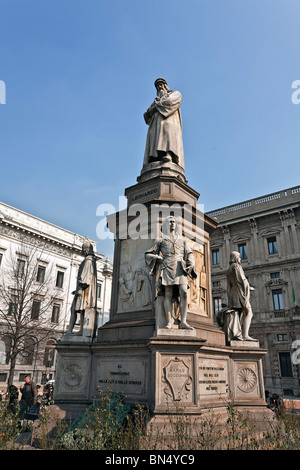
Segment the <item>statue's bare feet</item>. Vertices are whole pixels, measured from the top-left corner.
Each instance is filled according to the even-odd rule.
[[[190,326],[186,323],[182,323],[180,327],[182,329],[184,329],[193,330],[194,328]]]
[[[258,341],[258,340],[253,338],[249,336],[245,336],[243,339],[246,341]]]

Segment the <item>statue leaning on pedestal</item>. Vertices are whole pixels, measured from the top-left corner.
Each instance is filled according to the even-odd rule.
[[[249,331],[253,314],[250,302],[250,291],[254,289],[247,280],[242,267],[240,253],[233,251],[230,255],[229,267],[227,271],[227,286],[228,306],[220,311],[217,318],[219,325],[223,327],[227,335],[227,339],[234,340],[257,341],[249,336]]]
[[[177,235],[176,230],[176,217],[170,216],[165,219],[162,225],[162,230],[163,236],[157,240],[154,244],[145,254],[146,262],[150,267],[150,274],[154,274],[158,272],[158,278],[159,288],[164,290],[164,311],[167,323],[165,327],[169,329],[173,327],[172,314],[172,298],[179,296],[180,316],[180,328],[185,329],[194,329],[187,324],[187,300],[188,276],[196,279],[194,255],[186,239]]]
[[[78,270],[76,290],[73,292],[74,298],[71,307],[71,315],[69,327],[66,335],[71,335],[77,320],[77,315],[80,314],[80,329],[75,335],[82,335],[83,333],[84,318],[85,310],[94,307],[96,315],[96,300],[97,278],[96,258],[94,253],[93,246],[90,240],[86,239],[82,246],[82,253],[85,258],[81,263]]]
[[[172,162],[184,168],[184,158],[182,134],[182,124],[180,107],[182,99],[181,92],[170,90],[164,78],[159,78],[154,82],[157,92],[157,96],[154,101],[144,114],[145,123],[149,126],[144,157],[144,166],[153,162]]]

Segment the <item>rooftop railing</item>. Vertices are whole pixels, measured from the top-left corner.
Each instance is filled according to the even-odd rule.
[[[300,186],[299,187],[295,187],[271,194],[262,197],[256,198],[233,205],[229,206],[213,211],[206,213],[211,217],[218,217],[224,215],[250,207],[254,207],[258,205],[266,204],[279,199],[284,199],[288,197],[294,198],[293,196],[297,195],[297,199],[299,198]]]

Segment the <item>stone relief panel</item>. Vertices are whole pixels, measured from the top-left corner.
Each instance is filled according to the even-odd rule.
[[[75,363],[70,363],[65,366],[62,371],[61,376],[61,381],[63,386],[68,389],[73,390],[79,388],[83,381],[84,375],[84,369],[82,365]]]
[[[63,398],[75,393],[75,396],[86,396],[88,392],[88,387],[85,385],[89,382],[90,364],[90,357],[76,356],[71,354],[69,355],[59,355],[58,357],[56,377],[57,377],[55,389],[55,398]]]
[[[254,391],[257,386],[258,380],[257,376],[253,369],[249,367],[239,368],[237,375],[237,387],[242,391],[246,393],[250,393],[250,392]]]
[[[190,288],[188,293],[189,297],[189,311],[203,315],[207,317],[207,302],[208,282],[206,270],[205,255],[205,245],[195,244],[192,247],[195,259],[195,270],[197,275],[197,279],[189,279]]]
[[[235,362],[235,376],[236,392],[236,396],[240,398],[245,398],[245,399],[256,396],[260,396],[260,384],[259,375],[258,364],[254,362]]]
[[[162,356],[161,361],[161,385],[160,404],[166,404],[166,403],[180,406],[181,403],[187,403],[194,404],[195,400],[194,391],[194,360],[192,355],[190,356],[184,355],[186,356],[176,356],[172,357],[168,356]]]
[[[135,311],[147,309],[151,309],[152,299],[152,294],[151,279],[149,275],[149,271],[145,263],[144,253],[152,242],[151,240],[136,239],[138,240],[123,240],[121,244],[120,265],[120,270],[118,292],[118,301],[117,312]]]

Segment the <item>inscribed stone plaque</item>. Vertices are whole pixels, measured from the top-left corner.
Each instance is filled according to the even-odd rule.
[[[145,393],[146,381],[146,376],[147,366],[146,361],[131,360],[99,359],[98,362],[98,386],[102,389],[109,389],[114,392],[121,392],[130,395],[142,395]]]
[[[200,358],[199,361],[199,384],[200,400],[202,396],[217,396],[221,397],[228,396],[228,362],[222,359]]]

